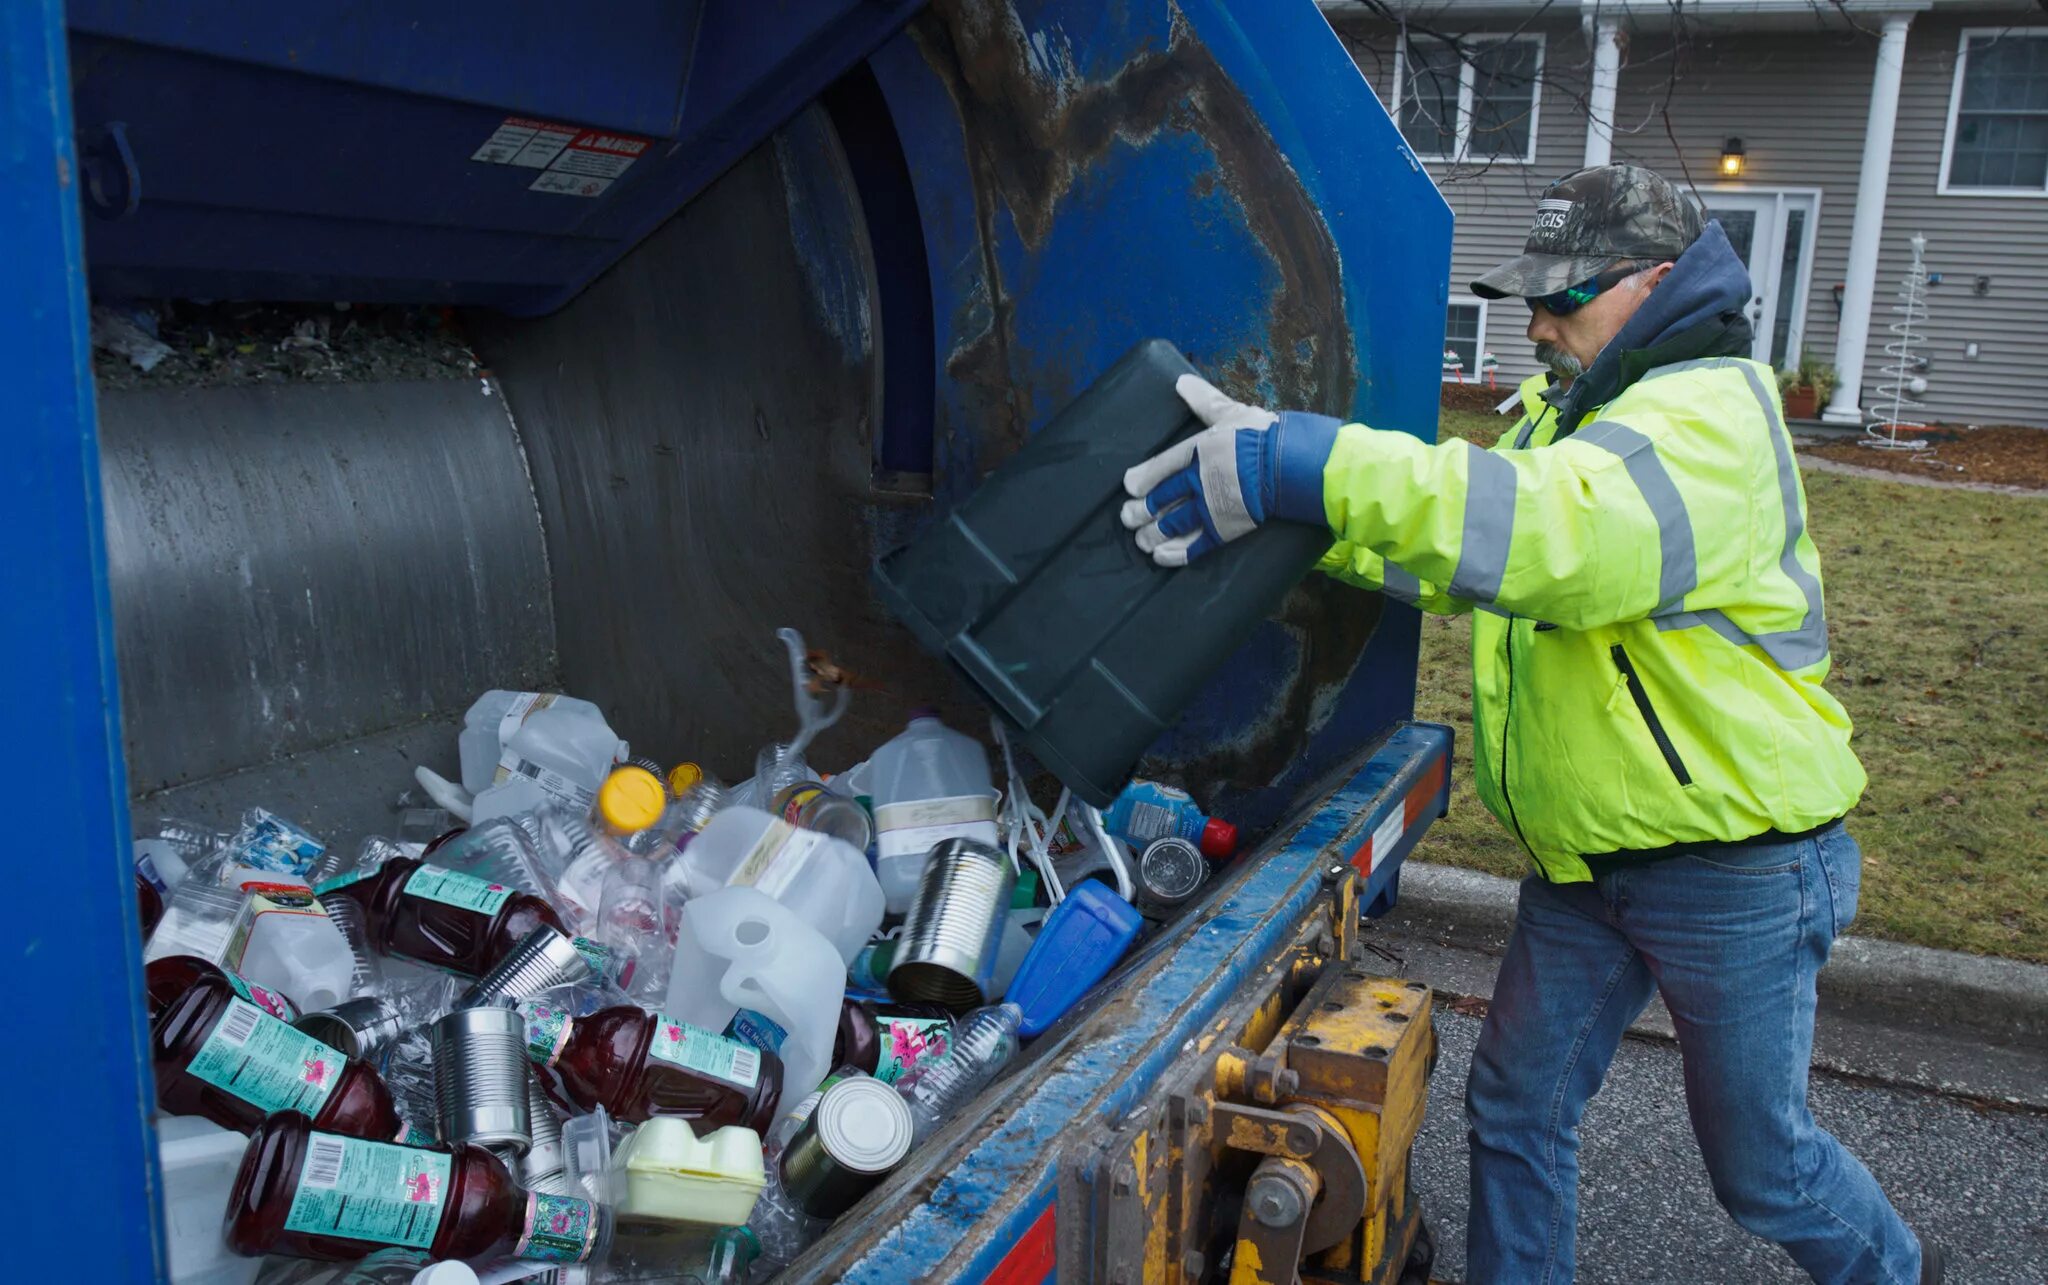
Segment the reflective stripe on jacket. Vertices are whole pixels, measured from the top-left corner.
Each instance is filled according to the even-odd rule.
[[[1490,451],[1459,440],[1430,445],[1408,435],[1346,425],[1324,472],[1324,505],[1339,542],[1321,564],[1326,572],[1442,613],[1478,609],[1473,622],[1475,768],[1480,799],[1526,846],[1547,878],[1565,883],[1592,877],[1587,860],[1809,829],[1847,813],[1865,786],[1844,710],[1822,685],[1830,665],[1818,554],[1806,530],[1805,494],[1769,366],[1743,358],[1720,356],[1650,367],[1563,437],[1539,376],[1522,385],[1525,416]]]

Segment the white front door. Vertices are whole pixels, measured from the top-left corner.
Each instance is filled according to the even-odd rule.
[[[1707,217],[1720,220],[1735,250],[1748,268],[1753,290],[1747,309],[1754,334],[1752,356],[1782,368],[1798,365],[1812,269],[1812,246],[1818,197],[1812,192],[1709,188],[1703,192]]]

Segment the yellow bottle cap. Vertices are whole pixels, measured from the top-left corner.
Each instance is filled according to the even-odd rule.
[[[704,771],[696,762],[685,761],[673,768],[668,776],[668,789],[673,796],[679,797],[704,780]]]
[[[668,798],[659,778],[643,768],[628,765],[615,769],[604,782],[598,794],[598,807],[603,820],[614,829],[623,833],[633,833],[647,828],[660,819]]]

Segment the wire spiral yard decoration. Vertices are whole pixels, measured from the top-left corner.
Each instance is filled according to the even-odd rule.
[[[1921,458],[1931,458],[1928,440],[1914,435],[1928,425],[1908,416],[1913,407],[1907,396],[1922,393],[1927,385],[1918,373],[1920,365],[1913,355],[1914,347],[1926,344],[1928,336],[1918,328],[1928,318],[1925,297],[1927,279],[1924,264],[1926,238],[1917,232],[1911,239],[1912,260],[1892,310],[1899,317],[1887,327],[1893,337],[1884,347],[1888,359],[1880,371],[1881,380],[1876,387],[1878,408],[1872,420],[1866,424],[1863,445],[1884,450],[1927,452]]]

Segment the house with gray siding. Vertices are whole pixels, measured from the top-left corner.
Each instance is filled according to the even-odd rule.
[[[1627,161],[1652,167],[1691,189],[1746,257],[1754,284],[1755,356],[1792,369],[1804,355],[1836,367],[1841,383],[1821,418],[1844,425],[1863,422],[1879,399],[1915,234],[1923,236],[1926,316],[1913,349],[1922,390],[1912,417],[1927,422],[2048,425],[2048,10],[2024,0],[1325,0],[1321,8],[1457,215],[1445,345],[1466,380],[1494,353],[1503,391],[1534,370],[1520,300],[1481,301],[1464,289],[1471,277],[1518,251],[1546,183],[1587,164]]]

